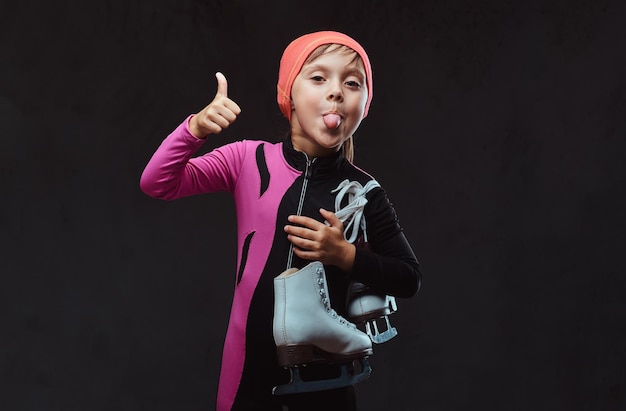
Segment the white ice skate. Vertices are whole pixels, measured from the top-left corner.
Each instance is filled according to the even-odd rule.
[[[361,283],[353,282],[350,287],[347,308],[348,318],[362,328],[374,343],[381,344],[390,340],[398,334],[396,328],[391,325],[388,316],[398,310],[397,307],[395,297],[372,292],[370,289]],[[384,321],[384,328],[379,328],[379,321]]]
[[[371,339],[354,325],[339,315],[331,307],[323,264],[316,261],[299,270],[293,267],[274,278],[275,299],[273,325],[273,333],[277,351],[279,365],[289,369],[291,373],[291,381],[287,384],[275,387],[272,394],[284,394],[326,390],[350,385],[366,380],[372,371],[366,358],[373,353]],[[337,364],[341,366],[341,375],[337,378],[326,380],[307,381],[302,379],[299,368],[311,364]],[[360,362],[355,368],[356,361]]]

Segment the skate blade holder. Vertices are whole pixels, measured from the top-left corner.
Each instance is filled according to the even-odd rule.
[[[395,298],[391,296],[385,296],[385,301],[384,306],[380,309],[373,311],[361,316],[357,320],[364,329],[365,333],[369,336],[373,343],[380,344],[387,342],[398,335],[397,329],[390,324],[389,316],[398,310]],[[384,321],[384,328],[379,329],[379,321]]]
[[[298,365],[287,367],[290,372],[290,379],[289,383],[273,387],[272,392],[273,395],[280,395],[329,390],[353,385],[368,379],[372,370],[369,364],[367,357],[363,357],[344,363],[337,363],[341,369],[341,374],[336,378],[321,380],[303,380],[300,371],[301,367],[306,367],[306,365]],[[356,362],[358,362],[358,367],[354,367]]]
[[[373,343],[380,344],[384,343],[392,339],[398,335],[397,329],[392,326],[387,315],[377,319],[370,319],[365,322],[365,333],[369,336]],[[377,321],[381,319],[383,318],[385,322],[386,328],[383,332],[379,331]]]

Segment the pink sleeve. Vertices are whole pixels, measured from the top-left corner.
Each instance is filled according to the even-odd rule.
[[[239,173],[239,168],[244,155],[242,142],[229,144],[216,149],[202,156],[192,158],[195,152],[204,144],[205,140],[194,137],[189,130],[188,126],[189,116],[170,135],[165,138],[146,166],[141,176],[140,185],[142,191],[151,197],[168,200],[204,193],[233,190]]]

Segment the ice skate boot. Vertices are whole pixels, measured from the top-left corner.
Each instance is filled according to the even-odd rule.
[[[355,384],[367,379],[372,371],[366,358],[372,354],[372,343],[369,337],[354,325],[339,315],[331,307],[323,264],[316,261],[299,270],[295,268],[287,270],[274,279],[275,300],[273,324],[273,334],[276,345],[279,365],[290,370],[292,380],[287,384],[274,387],[273,394],[284,394],[327,390]],[[301,379],[300,367],[313,364],[338,364],[341,368],[341,375],[334,379],[310,381]]]
[[[357,282],[352,282],[349,290],[349,294],[347,310],[348,318],[364,329],[367,335],[371,338],[372,342],[379,344],[389,341],[398,334],[396,328],[391,325],[388,316],[398,310],[397,307],[395,297],[372,292],[368,287],[361,283]],[[382,319],[385,321],[385,329],[379,332],[378,321]]]

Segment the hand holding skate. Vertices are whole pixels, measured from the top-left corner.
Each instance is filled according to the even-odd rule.
[[[319,261],[326,265],[332,265],[337,267],[346,272],[350,272],[354,263],[355,249],[354,245],[346,241],[343,232],[343,223],[336,217],[334,213],[320,208],[320,214],[329,224],[322,223],[312,218],[304,216],[290,216],[288,220],[292,225],[285,226],[284,230],[288,235],[288,239],[294,246],[294,253],[300,258],[311,261]]]

